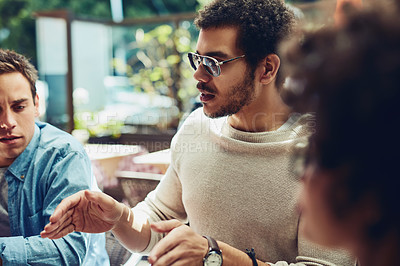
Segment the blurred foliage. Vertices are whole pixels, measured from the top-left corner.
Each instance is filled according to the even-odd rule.
[[[9,0],[0,0],[0,47],[14,50],[31,58],[33,63],[37,66],[36,53],[36,44],[35,21],[33,14],[38,11],[44,11],[66,9],[72,11],[75,15],[79,16],[111,20],[111,15],[110,0]],[[125,18],[135,18],[184,12],[194,12],[199,6],[198,0],[123,0],[124,14]]]
[[[157,15],[163,15],[176,13],[187,12],[191,12],[195,11],[197,6],[199,5],[198,0],[124,0],[123,2],[125,17],[129,18],[146,17]]]
[[[122,63],[117,58],[114,62],[114,68],[117,73],[128,76],[131,84],[137,90],[148,93],[154,93],[171,97],[175,99],[179,110],[185,109],[184,104],[191,98],[197,94],[193,80],[191,76],[193,73],[187,61],[187,52],[194,50],[197,37],[197,31],[194,27],[191,21],[182,21],[176,29],[176,25],[164,24],[144,27],[124,28],[118,39],[114,40],[115,44],[120,45],[125,40],[127,43],[121,45],[125,47],[127,56],[127,66],[121,65]],[[127,41],[132,32],[135,33],[133,39]],[[185,81],[187,77],[191,81]],[[126,72],[119,72],[126,69]],[[184,84],[188,82],[192,84]],[[183,93],[179,92],[186,91]]]
[[[88,15],[93,17],[110,19],[110,7],[109,0],[87,0],[83,1],[79,0],[6,0],[0,0],[0,47],[14,50],[25,55],[30,58],[32,58],[32,62],[36,65],[36,41],[35,20],[33,16],[34,12],[39,11],[44,11],[60,9],[68,9],[77,14]]]
[[[97,113],[89,112],[82,112],[80,113],[75,113],[74,117],[75,129],[84,129],[88,132],[90,137],[109,136],[113,138],[117,138],[121,136],[121,131],[124,126],[124,122],[112,117],[108,117],[107,121],[100,120],[101,116]]]
[[[127,75],[131,78],[132,83],[146,92],[152,92],[173,97],[180,103],[182,98],[178,96],[179,78],[176,73],[180,73],[179,69],[182,55],[190,49],[190,42],[187,38],[192,38],[185,29],[180,28],[176,31],[169,25],[162,25],[144,35],[144,39],[132,51],[131,61],[138,54],[149,57],[152,63],[150,67],[143,66],[138,68],[131,64],[126,65],[115,59],[113,63],[117,73],[126,70]],[[107,20],[111,20],[111,13],[110,0],[0,0],[0,47],[14,50],[29,57],[33,64],[37,66],[36,28],[34,12],[65,9],[69,10],[77,17],[95,18]],[[185,12],[194,12],[202,5],[200,0],[123,0],[124,18],[141,18]],[[120,125],[116,123],[115,132],[119,131]],[[102,129],[92,128],[94,134]],[[113,128],[112,124],[104,126],[108,128]],[[79,124],[81,119],[74,121]],[[188,96],[188,92],[181,95]]]
[[[192,78],[193,72],[187,59],[187,52],[195,50],[198,32],[191,21],[181,21],[180,23],[152,24],[128,26],[113,26],[112,34],[112,42],[115,55],[122,51],[122,58],[113,58],[112,64],[114,75],[128,78],[131,87],[137,92],[143,92],[149,95],[161,95],[168,96],[174,99],[180,112],[175,119],[168,120],[168,124],[163,125],[159,124],[157,126],[161,131],[170,128],[177,128],[180,116],[191,107],[191,99],[195,97],[198,93],[195,84],[196,81]],[[76,129],[87,129],[90,136],[100,136],[105,135],[118,137],[124,129],[124,122],[113,119],[105,121],[100,121],[101,115],[94,113],[96,112],[76,112],[74,116],[75,126]]]

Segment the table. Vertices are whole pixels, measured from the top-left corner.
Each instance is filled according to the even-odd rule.
[[[160,169],[162,172],[164,174],[169,166],[171,158],[171,154],[170,149],[164,149],[166,150],[161,150],[159,151],[146,154],[137,156],[133,158],[133,162],[139,164],[146,164],[154,166]]]
[[[86,152],[91,160],[93,165],[99,165],[101,169],[103,175],[106,180],[100,180],[103,182],[108,182],[112,181],[115,177],[115,171],[117,170],[119,162],[126,156],[137,154],[143,151],[143,147],[139,145],[132,145],[110,144],[85,144],[84,147]]]

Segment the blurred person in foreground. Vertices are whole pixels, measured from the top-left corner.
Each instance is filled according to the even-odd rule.
[[[33,65],[23,56],[12,51],[0,49],[0,264],[7,265],[109,265],[108,258],[105,248],[105,234],[88,234],[76,232],[62,238],[55,240],[41,238],[40,233],[49,221],[49,217],[63,198],[80,190],[98,187],[91,172],[91,163],[80,143],[68,134],[46,123],[34,122],[38,114],[39,98],[36,92],[35,83],[37,79],[37,72]]]
[[[300,45],[296,44],[288,48],[285,62],[288,69],[289,78],[285,89],[287,101],[298,110],[316,112],[316,132],[311,136],[305,159],[302,195],[299,203],[306,236],[311,240],[328,247],[344,247],[357,257],[360,266],[400,265],[400,216],[399,193],[400,189],[399,158],[400,142],[397,127],[400,123],[399,101],[400,97],[400,23],[398,6],[389,4],[381,6],[374,6],[361,11],[350,12],[341,26],[322,30],[305,36]]]
[[[291,154],[294,145],[299,139],[307,140],[313,121],[312,116],[295,113],[281,100],[279,90],[283,80],[279,77],[280,59],[277,53],[278,43],[290,35],[294,22],[293,15],[281,0],[218,0],[212,2],[200,11],[195,22],[200,30],[196,52],[189,54],[203,107],[196,110],[187,118],[171,143],[171,164],[157,188],[132,210],[104,194],[82,191],[64,200],[56,209],[41,236],[55,239],[73,231],[100,232],[110,230],[128,249],[150,254],[149,261],[154,265],[256,265],[298,263],[295,265],[352,265],[351,259],[341,253],[317,249],[305,242],[299,229],[299,216],[296,210],[296,190],[301,186],[290,166]],[[250,248],[256,249],[254,255]]]

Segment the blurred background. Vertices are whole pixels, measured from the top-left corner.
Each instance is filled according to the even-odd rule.
[[[29,57],[39,71],[38,91],[41,99],[41,119],[73,134],[84,142],[99,143],[141,144],[151,151],[167,149],[183,115],[198,106],[196,89],[192,71],[186,57],[187,52],[194,51],[198,33],[192,22],[196,11],[210,0],[7,0],[0,0],[0,47],[14,50]],[[325,23],[327,19],[326,12],[334,12],[336,0],[305,1],[287,1],[296,11],[297,16],[311,25],[319,25]]]
[[[193,0],[132,0],[128,1],[116,0],[45,0],[0,0],[0,47],[14,50],[29,57],[39,71],[39,81],[37,85],[42,107],[40,119],[72,133],[82,140],[91,142],[140,143],[152,150],[157,150],[168,147],[170,138],[174,134],[182,114],[189,106],[196,92],[189,67],[183,63],[185,55],[195,46],[197,31],[192,23],[196,9],[202,5],[201,1]],[[151,139],[159,139],[156,146]]]
[[[196,11],[211,0],[0,0],[0,48],[10,49],[27,56],[39,71],[37,89],[40,99],[40,119],[72,134],[84,144],[92,163],[93,171],[102,190],[116,199],[132,206],[143,199],[157,184],[169,165],[169,148],[171,139],[185,116],[200,105],[193,72],[187,59],[187,53],[195,50],[198,32],[193,23]],[[337,0],[292,0],[287,2],[293,9],[300,23],[308,29],[318,28],[333,21]],[[106,246],[112,265],[133,265],[137,258],[119,244],[112,234],[108,232]]]

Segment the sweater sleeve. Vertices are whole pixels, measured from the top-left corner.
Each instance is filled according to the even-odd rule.
[[[174,163],[171,163],[165,174],[154,191],[150,192],[143,202],[139,203],[133,210],[135,219],[135,223],[143,223],[147,220],[152,223],[164,220],[177,219],[184,223],[187,223],[187,215],[182,200],[182,186],[176,171]],[[150,241],[146,249],[142,252],[147,254],[154,246],[164,236],[153,231],[152,231]]]
[[[342,249],[328,249],[320,246],[311,242],[305,238],[302,232],[301,227],[301,218],[300,220],[298,232],[298,255],[295,263],[291,263],[280,261],[275,263],[268,263],[272,266],[337,266],[352,266],[356,265],[356,259],[353,257],[346,251]]]

